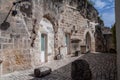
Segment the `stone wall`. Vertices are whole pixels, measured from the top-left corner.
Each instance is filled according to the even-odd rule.
[[[1,57],[3,61],[2,66],[3,74],[12,72],[14,71],[28,68],[28,69],[32,66],[31,63],[31,58],[32,60],[31,56],[33,56],[29,53],[31,53],[31,49],[30,42],[31,44],[30,36],[30,32],[28,32],[30,27],[32,28],[32,26],[28,26],[32,24],[31,23],[32,19],[28,18],[27,16],[23,16],[23,13],[19,11],[17,15],[18,16],[12,17],[10,13],[10,16],[8,18],[7,22],[11,23],[10,24],[10,27],[6,30],[0,30],[0,41],[1,49],[0,47],[1,53],[0,52],[1,56]],[[12,2],[15,0],[7,1],[7,0],[5,1],[1,0],[0,6],[1,4],[0,17],[0,25],[5,19],[5,18],[9,11],[12,5]]]
[[[65,0],[58,1],[50,0],[29,0],[22,3],[21,2],[21,6],[16,9],[18,12],[19,13],[15,16],[11,16],[11,13],[9,16],[7,22],[11,23],[10,24],[10,27],[6,30],[0,30],[0,59],[3,61],[1,65],[2,65],[2,74],[4,74],[16,71],[21,70],[32,68],[37,66],[41,64],[41,56],[40,43],[41,33],[43,33],[42,27],[44,27],[41,24],[42,19],[47,19],[51,24],[53,28],[53,32],[54,42],[52,45],[52,48],[54,45],[54,49],[51,51],[46,51],[51,53],[51,55],[49,55],[47,54],[48,61],[54,59],[56,55],[60,54],[61,52],[65,57],[67,54],[67,48],[65,40],[65,35],[68,34],[70,35],[70,40],[75,38],[80,40],[80,46],[82,45],[86,45],[86,37],[85,37],[87,32],[90,34],[91,38],[91,51],[95,52],[95,39],[94,35],[95,31],[95,27],[96,23],[94,22],[100,22],[97,20],[97,12],[93,7],[93,14],[91,12],[91,17],[89,14],[90,19],[86,19],[88,18],[82,15],[86,15],[88,13],[81,15],[82,13],[82,11],[78,10],[78,5],[81,5],[76,3],[74,3],[76,6],[69,5],[69,1]],[[0,24],[3,22],[11,7],[14,0],[0,0]],[[94,19],[92,19],[93,15],[94,13],[96,16]],[[83,10],[83,13],[86,8],[81,10]],[[46,33],[48,36],[49,31],[48,29],[48,33]],[[85,6],[85,4],[81,4],[84,6]],[[50,43],[50,40],[47,42]],[[15,9],[14,7],[13,10]]]
[[[120,78],[120,30],[119,32],[120,28],[120,7],[119,3],[120,5],[120,0],[115,0],[115,4],[116,2],[115,6],[115,10],[116,14],[115,12],[116,16],[116,36],[117,40],[116,38],[117,42],[117,80],[119,80]]]
[[[91,22],[87,19],[85,19],[75,7],[67,5],[65,5],[65,9],[63,13],[62,13],[59,21],[59,25],[62,29],[63,28],[64,33],[70,33],[71,37],[71,39],[74,39],[75,38],[80,40],[80,42],[81,40],[80,45],[86,45],[86,37],[85,37],[87,32],[89,32],[91,37],[92,50],[94,53],[95,49],[95,39],[94,35],[95,31],[95,25],[97,25],[93,22]],[[61,39],[60,41],[62,41]]]
[[[102,32],[104,37],[105,43],[105,49],[106,47],[105,51],[108,52],[110,52],[111,49],[115,49],[115,46],[113,42],[113,35],[111,31],[111,28],[105,27],[103,27]]]

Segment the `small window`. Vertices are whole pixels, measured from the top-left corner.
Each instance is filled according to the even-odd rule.
[[[45,51],[45,35],[43,34],[41,34],[41,51]]]
[[[69,43],[69,34],[66,34],[65,37],[66,47]]]

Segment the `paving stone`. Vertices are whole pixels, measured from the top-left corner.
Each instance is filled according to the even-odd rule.
[[[99,53],[94,54],[96,53],[94,53],[92,54],[91,52],[90,54],[86,54],[82,56],[79,56],[81,57],[74,59],[72,58],[70,59],[71,58],[65,59],[69,61],[69,60],[72,61],[72,62],[76,60],[77,59],[79,60],[80,59],[86,60],[88,63],[90,67],[90,69],[92,73],[92,80],[117,80],[116,77],[117,72],[116,67],[116,54]],[[2,77],[2,80],[72,80],[71,77],[71,63],[68,64],[68,63],[64,61],[64,59],[60,61],[59,60],[55,62],[50,62],[55,64],[53,65],[52,63],[52,66],[56,66],[58,62],[60,65],[60,62],[62,66],[64,62],[65,65],[53,71],[52,72],[50,75],[40,78],[36,78],[32,75],[33,73],[33,69],[31,70],[27,70],[22,72],[22,71],[10,76]],[[73,59],[73,61],[71,60]]]

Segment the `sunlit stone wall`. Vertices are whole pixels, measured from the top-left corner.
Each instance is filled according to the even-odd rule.
[[[48,62],[50,59],[50,61],[54,59],[54,58],[57,54],[61,53],[65,56],[67,56],[67,52],[68,53],[66,44],[65,39],[65,35],[68,34],[70,35],[70,39],[75,38],[82,40],[80,41],[81,45],[86,45],[85,42],[85,36],[86,32],[89,32],[91,36],[92,40],[92,51],[95,51],[95,45],[94,36],[95,28],[94,30],[95,25],[89,26],[89,22],[97,23],[97,17],[94,17],[98,15],[96,10],[95,9],[91,7],[90,9],[91,13],[89,16],[90,19],[92,19],[92,20],[88,20],[85,12],[88,12],[84,8],[85,5],[81,2],[81,5],[83,5],[82,11],[77,10],[80,8],[76,8],[78,4],[76,2],[75,6],[69,5],[69,1],[67,0],[60,0],[56,1],[50,0],[29,0],[25,2],[20,5],[22,6],[17,8],[18,14],[15,16],[11,16],[11,13],[6,21],[10,23],[10,27],[6,30],[0,30],[0,60],[4,61],[1,64],[0,62],[0,66],[2,66],[2,74],[10,73],[15,71],[28,69],[31,68],[38,66],[40,66],[41,62],[41,58],[40,56],[41,52],[40,41],[40,37],[43,30],[39,27],[42,27],[41,23],[42,19],[47,19],[52,26],[52,31],[50,35],[49,30],[48,28],[48,46],[51,46],[47,52],[52,55],[49,55],[48,58]],[[13,1],[17,1],[15,0],[0,0],[0,24],[4,21],[12,5]],[[22,5],[24,4],[28,6],[26,6]],[[93,18],[93,14],[95,14],[95,15]],[[45,25],[49,28],[51,28],[47,26],[48,25]],[[15,9],[14,7],[13,10]]]

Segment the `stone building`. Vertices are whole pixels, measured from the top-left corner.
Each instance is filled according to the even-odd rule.
[[[19,1],[17,0],[0,0],[0,24],[4,23],[2,22],[7,22],[11,25],[7,28],[5,28],[6,26],[1,25],[0,34],[0,74],[5,74],[20,70],[28,69],[33,68],[41,64],[42,63],[54,60],[60,58],[60,54],[64,58],[68,55],[73,53],[76,51],[81,51],[81,48],[84,46],[86,50],[91,52],[102,51],[102,41],[99,41],[99,37],[100,39],[102,34],[103,33],[99,32],[103,23],[99,18],[97,10],[86,0],[34,0],[24,0],[16,6],[16,5],[13,7],[11,12],[6,21],[4,21],[6,17],[14,2]],[[11,13],[15,11],[17,11],[17,15],[16,16]],[[99,43],[100,47],[98,45]],[[75,42],[76,44],[73,43]]]
[[[114,43],[113,42],[113,35],[111,29],[112,28],[107,27],[103,27],[102,29],[102,33],[104,37],[105,48],[104,46],[105,50],[105,52],[111,52],[112,49],[116,50],[115,47]]]
[[[120,7],[119,3],[120,5],[120,0],[115,0],[115,8],[116,22],[116,33],[117,47],[117,80],[120,80],[120,30],[119,32],[120,28]]]

